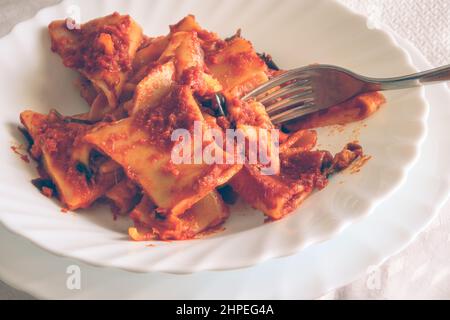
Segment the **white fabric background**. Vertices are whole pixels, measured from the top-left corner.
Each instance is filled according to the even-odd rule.
[[[450,299],[450,201],[431,226],[417,238],[415,242],[401,253],[390,259],[380,267],[370,268],[365,276],[351,284],[327,294],[323,299]],[[450,63],[450,0],[337,0],[353,9],[369,17],[370,27],[377,27],[381,24],[387,25],[400,36],[409,40],[422,52],[433,65],[437,66]],[[58,0],[38,0],[34,1],[20,0],[0,0],[0,36],[5,35],[15,23],[30,18],[39,8],[59,2]],[[7,286],[0,280],[0,299],[28,299],[32,297]]]
[[[450,0],[338,0],[352,9],[367,16],[371,22],[375,25],[380,22],[388,26],[400,36],[409,40],[423,53],[432,64],[436,65],[450,64]]]

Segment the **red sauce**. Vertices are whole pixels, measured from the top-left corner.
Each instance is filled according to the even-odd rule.
[[[25,154],[21,153],[20,150],[24,147],[21,145],[17,146],[12,146],[10,147],[12,151],[16,154],[20,156],[20,159],[27,163],[30,163],[30,161],[29,157]]]
[[[266,114],[262,113],[255,109],[251,103],[245,102],[237,98],[227,99],[227,108],[229,112],[231,117],[236,123],[241,124],[252,126],[260,128],[270,129],[273,127]]]
[[[50,198],[53,196],[53,189],[47,187],[43,187],[41,190],[41,193],[47,197]]]
[[[359,173],[361,169],[372,157],[367,155],[364,156],[360,158],[355,161],[350,169],[350,171],[352,174]]]
[[[179,129],[193,130],[194,122],[196,120],[203,120],[194,111],[188,100],[190,97],[188,96],[189,88],[184,86],[181,86],[174,89],[173,91],[158,107],[143,109],[135,116],[133,125],[146,131],[149,137],[149,142],[159,147],[166,149],[171,149],[174,144],[171,140],[171,136],[174,130]]]
[[[102,25],[97,27],[91,28],[82,26],[80,30],[72,30],[79,36],[78,41],[80,45],[75,51],[68,52],[64,58],[64,63],[67,67],[81,69],[91,73],[102,71],[115,72],[126,71],[131,70],[132,62],[129,56],[129,44],[128,33],[131,23],[131,18],[127,16],[120,17],[119,13],[114,13],[112,17],[119,18],[118,23]],[[104,45],[109,43],[111,46]]]
[[[206,237],[211,236],[220,232],[222,232],[226,230],[226,228],[220,225],[219,226],[211,227],[195,235],[193,239],[201,239]],[[190,239],[185,239],[188,240]]]
[[[293,180],[310,189],[315,188],[322,189],[326,186],[328,182],[324,168],[329,167],[334,159],[328,151],[305,151],[281,160],[281,175],[282,179]]]
[[[85,175],[81,172],[77,170],[75,161],[72,158],[72,149],[81,143],[85,133],[91,126],[74,123],[66,123],[61,117],[55,113],[50,113],[48,117],[38,129],[35,135],[35,146],[40,148],[46,152],[52,160],[52,165],[65,172],[65,177],[70,181],[73,188],[81,195],[89,191]]]
[[[336,154],[333,160],[332,171],[341,171],[349,167],[350,165],[354,164],[355,160],[363,158],[363,151],[362,147],[358,144],[354,142],[348,144],[342,151]]]

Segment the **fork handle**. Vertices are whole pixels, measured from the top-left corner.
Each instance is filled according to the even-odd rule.
[[[363,91],[375,91],[394,90],[410,88],[441,82],[450,81],[450,65],[445,66],[441,67],[435,69],[405,76],[400,77],[388,78],[384,79],[370,78],[366,78],[363,80],[367,81],[367,84]]]

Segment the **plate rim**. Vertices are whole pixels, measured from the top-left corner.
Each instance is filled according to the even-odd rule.
[[[44,299],[51,299],[51,296],[40,295],[37,291],[25,288],[24,282],[19,280],[15,281],[10,281],[2,274],[2,269],[0,266],[0,276],[4,281],[6,283],[11,285],[11,286],[28,293],[36,297]],[[442,208],[443,203],[447,200],[448,202],[448,197],[450,189],[450,183],[449,185],[450,178],[448,175],[445,179],[444,177],[443,180],[447,181],[446,186],[446,190],[442,191],[442,194],[446,193],[448,196],[441,196],[442,203],[435,208],[434,214],[428,215],[428,225]],[[407,49],[415,49],[416,53],[413,52],[411,55],[413,56],[418,53],[422,60],[426,61],[419,51],[413,47]],[[41,250],[41,253],[48,254],[48,251],[43,249],[36,245],[32,244],[35,248],[33,249]],[[391,256],[397,253],[399,251],[394,251],[396,252],[391,253],[385,258],[377,262],[377,264],[382,263],[386,259]],[[19,241],[26,240],[26,238],[18,236]],[[423,225],[420,230],[415,233],[419,234],[426,225]],[[320,294],[314,295],[317,297],[326,293],[327,292],[321,292]],[[327,291],[332,290],[335,286],[332,288],[328,288],[322,291]],[[412,237],[405,246],[409,243],[413,241],[414,237]],[[450,98],[450,94],[447,88],[446,93]],[[357,275],[353,275],[351,279],[356,279]],[[347,283],[352,280],[347,279],[345,282]],[[121,271],[126,274],[128,272]],[[404,247],[402,245],[401,251]],[[87,267],[91,267],[88,264]]]
[[[352,218],[350,222],[346,221],[342,222],[331,230],[327,230],[327,233],[316,236],[313,240],[292,246],[290,250],[284,250],[283,253],[275,253],[254,255],[253,260],[248,259],[244,262],[239,262],[232,266],[212,266],[195,265],[185,266],[181,269],[176,268],[174,269],[168,268],[133,266],[124,266],[116,261],[100,261],[83,256],[79,254],[67,252],[61,249],[56,249],[49,246],[46,242],[26,235],[18,228],[11,223],[0,217],[0,221],[7,229],[16,234],[23,237],[47,251],[61,257],[74,258],[93,266],[106,268],[110,267],[136,273],[157,272],[163,272],[177,274],[187,274],[202,271],[221,271],[241,269],[250,267],[268,260],[294,255],[312,244],[321,243],[334,237],[357,220],[364,218],[371,214],[380,203],[387,199],[403,185],[407,178],[409,172],[416,162],[419,157],[421,149],[426,137],[427,126],[426,125],[429,112],[428,103],[425,98],[424,90],[422,87],[419,92],[420,98],[425,107],[424,115],[421,120],[421,137],[414,146],[414,151],[413,160],[408,164],[397,170],[401,173],[401,178],[379,197],[370,199],[370,208],[356,218]],[[61,2],[38,10],[35,15],[28,19],[22,21],[17,24],[4,36],[0,40],[0,45],[14,35],[20,27],[34,20],[44,11],[49,11],[58,7],[63,7],[71,3],[69,0],[65,0]],[[396,47],[401,52],[404,57],[405,61],[411,69],[417,70],[414,65],[410,56],[407,51],[400,47],[394,37],[390,34],[382,30],[374,30],[378,33],[383,35],[389,41],[389,45]],[[338,6],[349,14],[367,24],[368,19],[362,15],[355,12],[338,1],[333,0],[332,3]],[[223,241],[237,236],[232,234],[219,238]],[[211,239],[202,239],[199,241],[205,241],[218,240],[213,238]]]
[[[449,200],[450,184],[450,178],[448,175],[446,178],[442,178],[442,181],[447,181],[447,185],[446,190],[442,191],[441,199],[440,203],[436,203],[434,213],[429,215],[427,224],[422,225],[421,230],[415,232],[415,233],[407,242],[403,244],[401,248],[383,258],[375,263],[378,265],[382,264],[385,260],[401,251],[410,244],[414,240],[417,235],[421,233],[426,226],[430,224],[440,211],[445,203]],[[35,289],[30,288],[28,282],[26,285],[23,281],[17,280],[7,279],[3,273],[2,275],[2,269],[0,266],[0,278],[7,284],[17,289],[25,292],[37,298],[46,299],[50,299],[56,296],[41,294]],[[26,241],[30,243],[35,250],[40,250],[40,253],[49,254],[49,252],[30,242],[26,238],[18,236],[14,234],[15,237],[21,241]],[[336,286],[331,286],[322,291],[320,294],[315,295],[315,297],[319,297],[336,288]],[[359,274],[352,275],[352,279],[357,279]],[[129,272],[124,271],[119,271],[125,275]],[[450,94],[447,88],[447,94],[450,100]],[[351,280],[346,279],[345,283],[350,283]],[[50,254],[52,258],[58,258],[54,255]],[[92,268],[89,264],[87,267]],[[46,290],[40,290],[43,292]],[[443,194],[447,194],[446,196]]]

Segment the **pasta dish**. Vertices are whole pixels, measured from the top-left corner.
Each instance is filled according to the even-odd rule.
[[[205,231],[221,225],[230,215],[229,205],[239,197],[272,220],[278,220],[295,210],[312,192],[326,188],[329,176],[349,167],[355,160],[363,156],[362,146],[350,141],[338,154],[316,149],[317,135],[313,128],[362,120],[377,111],[386,99],[379,93],[364,94],[342,104],[289,122],[280,127],[272,123],[263,105],[253,100],[242,101],[244,95],[273,77],[282,73],[269,55],[257,53],[251,43],[242,37],[240,31],[226,40],[202,28],[191,14],[172,26],[168,35],[153,37],[145,36],[142,29],[130,16],[116,13],[74,27],[65,20],[52,21],[48,27],[52,51],[60,56],[63,64],[79,73],[77,88],[89,107],[85,114],[63,115],[54,109],[45,115],[28,110],[21,113],[22,130],[30,143],[29,153],[38,164],[39,178],[32,181],[44,195],[58,199],[67,211],[87,208],[100,201],[109,203],[114,214],[129,215],[135,224],[129,230],[129,236],[136,241],[190,239]],[[185,148],[183,155],[192,156],[197,150],[214,149],[214,156],[221,154],[224,159],[236,159],[240,154],[243,161],[212,161],[191,157],[192,161],[180,162],[174,160],[174,150],[180,150],[187,137],[172,139],[179,128],[194,136],[199,129],[203,138],[197,146]],[[253,143],[259,147],[265,144],[273,171],[269,175],[263,171],[268,166],[259,158],[252,162],[249,147]],[[233,130],[240,130],[244,143],[243,150],[228,147],[237,144],[237,139],[227,139],[226,135]],[[261,139],[261,129],[269,133],[268,139]],[[204,132],[216,132],[215,139]],[[217,143],[222,137],[226,144]]]

